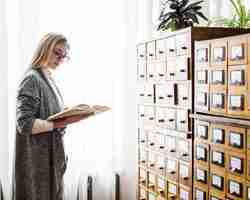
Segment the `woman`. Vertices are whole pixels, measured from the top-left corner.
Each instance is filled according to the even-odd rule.
[[[63,199],[63,177],[66,167],[66,161],[63,143],[63,136],[67,125],[81,120],[82,116],[68,118],[57,122],[51,122],[46,120],[49,116],[64,110],[63,100],[59,90],[50,74],[58,68],[63,61],[67,58],[69,47],[67,40],[62,34],[50,33],[45,36],[41,41],[33,58],[31,66],[25,74],[19,86],[17,94],[16,121],[16,137],[15,160],[13,187],[13,199],[18,200],[59,200]]]

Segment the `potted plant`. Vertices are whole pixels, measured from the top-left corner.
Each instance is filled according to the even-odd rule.
[[[160,30],[164,31],[168,29],[171,29],[172,31],[192,26],[196,23],[199,24],[199,20],[198,17],[200,17],[207,21],[208,21],[208,19],[201,11],[202,6],[199,4],[203,2],[203,0],[192,3],[190,3],[190,0],[168,0],[166,4],[165,5],[169,5],[170,11],[167,12],[167,7],[165,6],[162,9],[160,13],[159,19],[160,23],[157,27],[158,32]]]

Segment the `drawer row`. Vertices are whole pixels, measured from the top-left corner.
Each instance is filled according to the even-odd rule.
[[[218,39],[214,39],[205,41],[196,41],[195,44],[195,66],[196,68],[207,67],[207,66],[212,67],[232,65],[237,65],[246,64],[250,63],[250,53],[249,49],[250,45],[250,34],[245,34],[247,35],[236,36]]]
[[[142,156],[141,154],[139,159],[139,163],[138,163],[140,167],[152,172],[160,176],[165,177],[169,180],[176,181],[176,182],[180,181],[182,184],[186,185],[191,186],[192,181],[191,180],[192,174],[191,176],[192,170],[192,166],[190,162],[186,161],[179,160],[173,157],[171,157],[163,156],[151,153],[151,155],[149,152],[148,159],[144,157],[143,158],[145,152],[141,152]]]
[[[191,126],[189,114],[189,110],[172,108],[166,107],[155,106],[139,105],[138,108],[138,113],[139,127],[152,128],[157,127],[180,131],[184,132],[188,132],[191,130]]]
[[[179,56],[166,60],[168,61],[154,62],[149,63],[145,62],[141,62],[137,63],[137,79],[138,81],[159,82],[170,80],[190,80],[191,78],[191,61],[189,57],[185,56]]]
[[[192,99],[191,86],[191,82],[189,81],[185,81],[175,82],[169,81],[169,82],[162,84],[143,84],[139,85],[138,92],[138,100],[140,104],[155,104],[164,106],[177,107],[188,109],[191,109]]]
[[[137,45],[137,58],[138,62],[147,60],[149,62],[155,60],[164,60],[168,58],[168,57],[172,57],[177,56],[190,54],[191,46],[191,41],[190,34],[188,33],[180,33],[182,34],[173,35],[169,37],[161,39],[155,40]]]
[[[139,140],[138,142],[141,150],[146,149],[148,150],[148,158],[150,161],[154,153],[152,152],[155,152],[161,155],[166,155],[183,160],[189,161],[191,160],[192,150],[192,139],[188,139],[179,133],[175,131],[166,130],[162,131],[146,130],[139,130]],[[161,157],[160,155],[159,162],[161,162]],[[141,157],[145,157],[145,155]]]

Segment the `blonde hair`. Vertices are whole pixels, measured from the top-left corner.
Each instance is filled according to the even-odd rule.
[[[48,55],[49,52],[53,50],[56,44],[60,43],[64,43],[65,47],[68,49],[69,49],[69,45],[67,40],[66,37],[61,34],[55,33],[48,33],[41,39],[33,57],[31,63],[31,68],[36,69],[40,68],[44,63],[47,59]]]

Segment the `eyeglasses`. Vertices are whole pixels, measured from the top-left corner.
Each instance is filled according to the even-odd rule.
[[[56,56],[58,60],[63,61],[69,61],[70,60],[70,56],[69,58],[67,51],[64,50],[59,48],[55,48],[53,51],[54,55]]]

